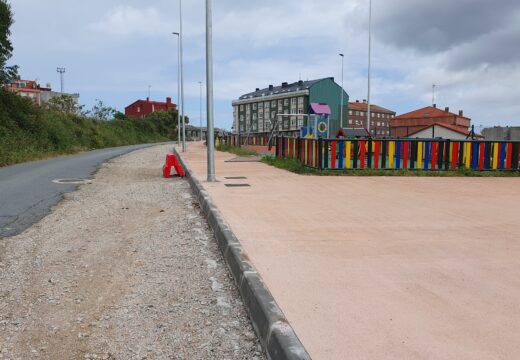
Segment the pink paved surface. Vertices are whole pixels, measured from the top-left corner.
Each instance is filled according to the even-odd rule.
[[[243,245],[275,298],[313,359],[520,359],[520,178],[458,178],[320,177],[300,176],[259,163],[224,163],[235,155],[216,152],[217,183],[206,183],[206,150],[199,144],[190,144],[185,157],[195,176],[201,181]],[[251,188],[226,188],[223,183],[247,182]],[[225,176],[246,176],[248,180],[224,180]]]

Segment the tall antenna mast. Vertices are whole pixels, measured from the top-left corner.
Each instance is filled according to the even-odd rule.
[[[432,87],[432,106],[436,105],[435,104],[435,89],[437,85],[435,84],[433,84]]]
[[[60,91],[62,95],[64,92],[64,75],[67,69],[59,67],[58,66],[57,71],[60,75],[60,80],[61,86]]]

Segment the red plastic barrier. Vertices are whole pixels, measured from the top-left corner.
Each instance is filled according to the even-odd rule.
[[[166,179],[171,177],[171,171],[172,167],[174,168],[176,172],[179,177],[184,177],[184,171],[176,156],[173,154],[167,154],[166,157],[166,163],[163,167],[163,175]]]

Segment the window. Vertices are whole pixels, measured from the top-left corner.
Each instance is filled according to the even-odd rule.
[[[263,103],[259,103],[258,105],[258,109],[260,110],[264,110],[263,109],[264,104]]]
[[[141,111],[141,107],[139,107],[141,106],[137,107],[137,112],[140,113]]]
[[[240,111],[243,111],[244,109],[244,105],[240,105]]]
[[[299,97],[298,100],[298,104],[303,106],[304,102],[304,97]]]
[[[271,113],[271,120],[275,120],[276,118],[276,112],[274,111],[272,112]]]
[[[257,110],[257,103],[253,103],[252,105],[252,109],[255,110]]]
[[[291,98],[291,105],[296,105],[298,100],[297,98]]]
[[[287,99],[284,99],[284,106],[289,106],[289,99],[285,98]]]
[[[303,126],[303,118],[304,117],[300,116],[298,118],[298,128],[304,127]]]
[[[353,115],[353,111],[351,110],[349,110],[349,115],[352,116]]]
[[[271,103],[271,107],[274,107],[272,108],[276,107],[276,100],[272,100]]]
[[[371,117],[374,118],[375,116],[375,114],[373,113],[371,113]]]
[[[293,116],[292,116],[290,121],[290,125],[291,129],[297,128],[296,127],[296,118]]]
[[[263,120],[264,116],[264,113],[263,112],[259,112],[258,114],[258,118],[259,120]]]
[[[381,123],[379,122],[377,122],[377,126],[381,126]]]
[[[253,113],[253,120],[256,121],[257,119],[257,114],[255,113]]]
[[[304,113],[303,108],[299,108],[298,110],[298,114],[303,114]]]
[[[269,108],[270,104],[270,102],[266,102],[265,101],[264,106],[265,109]]]
[[[278,107],[281,107],[282,105],[282,100],[278,100]]]
[[[381,118],[381,114],[379,112],[377,115],[378,118]]]

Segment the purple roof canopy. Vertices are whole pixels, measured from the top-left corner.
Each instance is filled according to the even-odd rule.
[[[328,104],[324,103],[311,103],[310,106],[310,112],[316,114],[322,114],[329,115],[331,114],[331,110]]]

